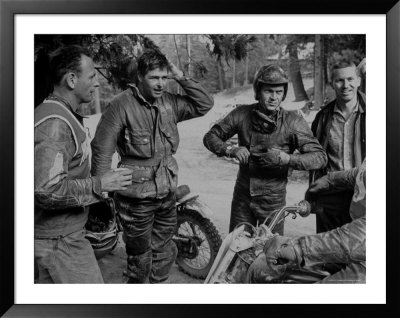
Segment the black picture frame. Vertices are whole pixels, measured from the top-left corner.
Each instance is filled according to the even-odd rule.
[[[277,2],[236,1],[206,0],[202,1],[184,0],[156,1],[144,0],[131,1],[117,0],[85,0],[77,1],[57,0],[49,1],[41,0],[21,1],[1,0],[0,14],[1,26],[0,129],[0,148],[3,154],[0,158],[1,197],[2,201],[0,217],[1,249],[2,254],[0,282],[1,290],[0,313],[6,317],[129,317],[187,316],[224,315],[247,316],[256,314],[261,315],[290,315],[311,317],[318,316],[330,317],[363,315],[374,316],[394,316],[400,314],[399,290],[400,282],[397,266],[399,259],[399,211],[396,211],[396,199],[399,194],[398,173],[400,129],[400,80],[399,50],[400,46],[400,3],[396,0],[365,1],[341,0],[326,2],[319,0],[307,0],[301,1],[289,0]],[[387,283],[387,305],[381,305],[256,305],[102,305],[15,305],[14,272],[14,188],[15,184],[14,127],[14,15],[19,14],[122,14],[282,14],[385,14],[387,19],[387,59],[386,63],[387,77],[387,124],[386,128],[387,140],[386,164],[387,174],[387,198],[386,202],[387,222],[387,270],[385,279]],[[370,105],[370,112],[379,111],[380,105]],[[26,137],[33,139],[33,132]]]

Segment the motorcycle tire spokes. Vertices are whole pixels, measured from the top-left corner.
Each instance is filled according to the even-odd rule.
[[[176,243],[178,247],[178,255],[176,261],[180,270],[193,277],[203,279],[206,277],[214,261],[222,242],[222,240],[216,228],[210,220],[201,216],[198,212],[190,210],[182,210],[178,215],[178,226]]]

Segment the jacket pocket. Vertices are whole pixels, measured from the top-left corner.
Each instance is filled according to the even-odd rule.
[[[167,168],[168,177],[170,189],[171,192],[176,190],[178,182],[178,166],[175,160],[175,158],[168,163]]]
[[[152,158],[151,143],[151,135],[149,130],[145,129],[133,129],[125,128],[125,145],[126,155],[131,156],[142,158]]]
[[[128,168],[132,170],[132,184],[126,188],[128,190],[120,191],[116,191],[121,195],[128,197],[135,198],[140,198],[155,197],[156,193],[156,188],[154,180],[154,173],[151,167],[139,167],[122,164],[118,166]]]

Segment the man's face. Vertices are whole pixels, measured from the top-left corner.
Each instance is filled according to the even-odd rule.
[[[142,94],[147,100],[152,101],[162,96],[165,89],[168,77],[168,72],[167,68],[159,69],[161,68],[157,68],[148,72],[147,72],[145,76],[139,76],[139,80],[141,84],[140,89]]]
[[[86,103],[90,102],[94,98],[94,94],[96,89],[99,85],[97,78],[96,69],[95,71],[93,60],[88,57],[83,55],[81,61],[81,72],[78,74],[76,74],[77,78],[74,89],[74,93],[77,99],[78,103]]]
[[[348,102],[356,98],[357,94],[358,87],[360,86],[360,79],[357,74],[355,67],[350,66],[350,67],[343,68],[339,69],[335,69],[332,74],[332,86],[335,90],[337,99],[344,102]]]
[[[263,110],[267,113],[274,112],[280,105],[282,101],[284,94],[284,86],[282,85],[277,86],[265,84],[261,86],[260,91],[260,97],[259,102],[261,106],[262,110]]]

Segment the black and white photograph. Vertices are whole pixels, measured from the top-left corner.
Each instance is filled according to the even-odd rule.
[[[129,283],[199,284],[318,283],[362,284],[366,281],[365,177],[366,59],[365,34],[256,34],[188,34],[144,35],[135,34],[53,35],[35,35],[35,283]]]
[[[391,117],[386,108],[387,86],[393,82],[386,79],[386,21],[383,15],[191,15],[36,15],[15,16],[15,191],[14,303],[21,304],[111,305],[202,304],[253,305],[264,304],[381,304],[386,302],[387,274],[387,250],[386,175],[387,157],[386,120]],[[368,188],[366,178],[368,156]]]

